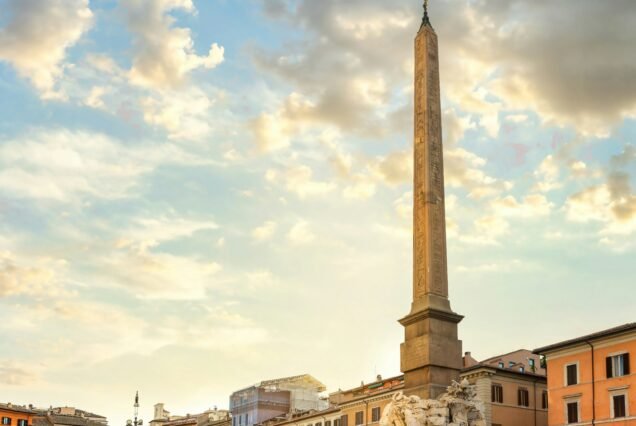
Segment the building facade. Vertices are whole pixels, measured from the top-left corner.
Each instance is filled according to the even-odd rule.
[[[233,393],[230,397],[230,409],[233,426],[250,426],[263,423],[274,418],[285,418],[290,415],[312,411],[322,411],[328,407],[328,403],[321,395],[326,389],[325,385],[310,375],[303,375],[265,381]]]
[[[404,376],[403,375],[383,380],[379,375],[376,381],[371,383],[347,390],[340,390],[329,395],[329,408],[322,410],[310,410],[289,415],[285,418],[281,417],[265,422],[258,426],[371,426],[378,425],[385,407],[392,399],[396,392],[404,390]]]
[[[476,386],[477,395],[484,404],[484,415],[489,426],[547,426],[548,408],[547,382],[544,369],[536,367],[540,364],[540,357],[527,350],[519,350],[514,352],[490,358],[481,362],[471,363],[460,374],[460,378],[468,380],[471,384]]]
[[[0,404],[0,417],[1,425],[6,426],[33,426],[33,419],[36,413],[32,410],[26,407],[21,406],[17,406],[8,402],[7,404]]]
[[[154,405],[154,417],[150,424],[152,426],[231,426],[231,413],[227,410],[220,410],[216,408],[204,412],[199,414],[172,415],[165,408],[164,403],[159,403]]]
[[[547,367],[549,406],[548,426],[557,426],[571,424],[636,425],[636,375],[632,371],[630,364],[636,354],[636,322],[536,349],[535,353],[545,356]]]

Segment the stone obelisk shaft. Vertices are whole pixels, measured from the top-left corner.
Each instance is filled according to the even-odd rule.
[[[430,25],[423,25],[416,38],[415,43],[414,162],[413,257],[413,312],[429,307],[434,307],[449,310],[448,295],[444,184],[439,67],[437,36]]]
[[[462,346],[457,334],[457,325],[463,317],[452,311],[448,297],[447,255],[446,244],[444,180],[438,45],[437,36],[426,16],[415,40],[415,95],[414,168],[413,253],[413,300],[410,314],[399,322],[405,327],[405,341],[401,347],[401,369],[405,374],[405,393],[417,395],[426,398],[436,398],[453,380],[457,380],[462,366]]]

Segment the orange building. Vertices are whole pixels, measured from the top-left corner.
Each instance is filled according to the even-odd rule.
[[[22,406],[18,406],[8,403],[10,404],[0,404],[0,425],[7,426],[33,426],[33,417],[36,413],[31,410]]]
[[[548,426],[557,426],[570,424],[593,425],[636,425],[636,375],[630,370],[630,359],[636,355],[636,323],[632,323],[537,349],[534,352],[545,356],[547,367],[549,408],[548,413]]]

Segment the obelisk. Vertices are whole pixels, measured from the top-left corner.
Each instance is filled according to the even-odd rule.
[[[405,340],[401,347],[401,370],[405,375],[405,394],[429,398],[434,398],[443,393],[452,380],[458,380],[462,362],[462,345],[458,337],[458,323],[464,318],[451,310],[448,293],[444,182],[439,64],[437,36],[429,20],[426,0],[424,6],[424,19],[415,40],[414,158],[413,261],[413,300],[410,313],[399,322],[405,327]]]

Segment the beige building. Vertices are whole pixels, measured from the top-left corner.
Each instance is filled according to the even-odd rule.
[[[466,379],[472,384],[476,386],[478,397],[484,402],[485,416],[488,425],[497,426],[547,426],[548,404],[545,369],[540,366],[540,358],[530,351],[524,349],[501,355],[479,362],[466,353],[464,360],[466,366],[460,374],[461,379]]]
[[[281,417],[265,422],[259,426],[363,426],[378,425],[385,406],[392,400],[394,393],[404,390],[404,376],[403,375],[383,380],[379,375],[377,380],[371,383],[347,390],[340,390],[329,395],[329,408],[322,410],[310,410]]]
[[[216,408],[209,410],[199,414],[172,415],[165,408],[164,403],[159,403],[154,405],[154,419],[150,423],[151,426],[231,426],[231,413],[227,410],[220,410]]]

